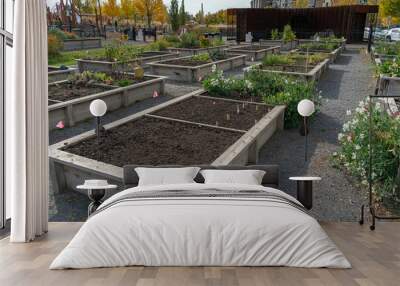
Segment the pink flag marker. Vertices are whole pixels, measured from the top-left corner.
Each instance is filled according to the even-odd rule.
[[[159,95],[157,91],[154,91],[153,96],[153,98],[157,98]]]
[[[64,129],[65,127],[64,122],[63,121],[59,121],[56,125],[56,128],[60,129]]]

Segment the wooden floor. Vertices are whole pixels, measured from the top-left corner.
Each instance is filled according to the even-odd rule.
[[[150,267],[137,267],[105,269],[51,271],[47,269],[51,262],[78,230],[82,223],[50,223],[50,231],[46,236],[30,244],[10,244],[7,238],[0,241],[0,286],[35,285],[66,285],[70,286],[81,285],[132,285],[143,286],[164,285],[168,286],[191,285],[225,285],[229,286],[240,285],[246,286],[279,285],[299,286],[304,285],[382,285],[386,286],[395,285],[400,285],[400,223],[392,222],[378,223],[376,232],[369,231],[368,226],[360,226],[355,223],[335,223],[323,224],[324,228],[354,266],[349,270],[325,269],[306,269],[275,267],[185,267],[164,268]]]

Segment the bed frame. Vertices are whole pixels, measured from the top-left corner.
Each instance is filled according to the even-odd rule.
[[[261,170],[266,171],[262,181],[262,185],[267,187],[271,187],[279,189],[279,165],[261,165],[239,166],[234,165],[230,166],[220,166],[202,165],[198,165],[202,169],[208,169],[231,170]],[[168,168],[185,167],[178,165],[164,165],[160,166],[142,165],[127,165],[123,167],[123,179],[124,189],[135,187],[138,185],[139,178],[135,170],[136,167],[151,167],[155,168],[159,167]],[[204,183],[204,179],[200,173],[199,173],[195,179],[196,182],[200,183]]]

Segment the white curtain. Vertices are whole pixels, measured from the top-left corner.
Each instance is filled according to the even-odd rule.
[[[13,92],[6,97],[6,187],[11,189],[11,233],[10,242],[28,242],[47,232],[48,227],[48,120],[47,101],[48,97],[47,84],[47,33],[46,0],[16,0],[15,4],[14,31],[14,64],[12,88]]]

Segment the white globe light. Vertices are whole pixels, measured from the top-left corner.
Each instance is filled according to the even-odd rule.
[[[315,111],[315,107],[314,103],[310,100],[306,99],[302,100],[301,100],[298,105],[297,108],[299,114],[304,117],[308,117],[312,115]]]
[[[97,117],[101,117],[105,114],[107,110],[107,106],[105,102],[103,100],[97,99],[95,100],[93,100],[90,105],[90,111],[93,116]]]

